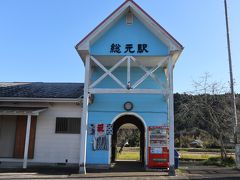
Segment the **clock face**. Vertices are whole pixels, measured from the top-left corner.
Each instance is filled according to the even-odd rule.
[[[124,103],[124,109],[127,111],[129,111],[133,109],[133,103],[131,102],[128,102]]]

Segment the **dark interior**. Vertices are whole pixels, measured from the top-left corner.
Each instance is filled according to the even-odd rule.
[[[117,140],[117,133],[120,127],[125,124],[130,123],[134,125],[139,129],[140,133],[140,161],[143,166],[144,164],[144,158],[145,140],[145,129],[143,124],[141,120],[136,117],[132,115],[125,115],[116,120],[113,125],[112,145],[111,160],[112,163],[116,161],[116,154],[117,146],[116,148]]]

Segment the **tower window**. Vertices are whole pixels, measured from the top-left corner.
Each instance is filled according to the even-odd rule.
[[[126,24],[130,25],[133,24],[133,15],[131,11],[129,11],[126,16]]]

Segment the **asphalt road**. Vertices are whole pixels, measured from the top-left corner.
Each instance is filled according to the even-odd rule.
[[[177,176],[173,177],[169,177],[167,172],[163,172],[153,171],[154,172],[145,171],[140,164],[135,163],[131,162],[124,162],[117,165],[109,170],[88,170],[88,173],[86,175],[78,174],[77,172],[77,168],[69,167],[38,167],[30,168],[26,170],[18,169],[0,169],[0,179],[8,180],[9,179],[21,180],[26,179],[36,179],[34,180],[43,179],[49,179],[53,180],[57,179],[61,180],[78,179],[92,179],[96,180],[107,179],[122,179],[120,180],[129,179],[190,179],[207,179],[216,180],[214,179],[223,180],[229,180],[233,179],[236,180],[240,180],[240,170],[234,168],[230,168],[211,166],[204,166],[184,165],[179,168],[181,169],[177,171]]]

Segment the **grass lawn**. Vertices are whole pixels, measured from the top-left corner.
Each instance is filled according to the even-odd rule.
[[[220,157],[219,153],[200,153],[194,152],[196,153],[182,152],[180,150],[180,159],[199,160],[205,160],[211,157]]]
[[[215,151],[215,152],[209,151],[211,152],[205,152],[203,151],[197,152],[197,150],[191,151],[179,150],[181,151],[177,151],[180,153],[180,160],[185,161],[198,161],[202,163],[200,164],[206,165],[210,165],[229,166],[233,166],[235,165],[234,160],[234,155],[231,153],[229,153],[230,157],[225,161],[221,161],[220,154],[220,153]],[[119,149],[118,147],[117,156],[117,160],[136,160],[136,161],[140,160],[140,155],[139,148],[125,147],[124,146],[122,153],[120,154],[118,153]]]
[[[180,159],[191,160],[205,160],[212,157],[220,157],[219,153],[199,153],[195,152],[195,153],[184,152],[180,152],[180,157],[181,155]],[[129,151],[125,149],[126,150],[123,150],[121,154],[117,153],[117,160],[139,160],[140,156],[139,151]]]
[[[204,151],[197,152],[197,149],[193,149],[195,150],[192,152],[187,151],[183,150],[178,151],[180,154],[180,160],[196,160],[201,161],[206,160],[210,158],[220,158],[220,153],[215,151],[216,152],[202,152]],[[117,156],[117,160],[134,160],[138,161],[140,158],[140,156],[139,147],[124,147],[122,153],[120,154],[118,153],[119,149],[118,147]],[[231,155],[231,156],[235,157],[232,155]]]
[[[117,153],[117,160],[139,160],[140,158],[139,152],[131,152],[123,151],[121,154]]]
[[[120,155],[117,151],[117,160],[140,160],[140,156],[139,147],[134,148],[128,147],[124,147],[122,152],[121,153]],[[119,147],[118,150],[119,152]]]
[[[197,152],[197,150],[196,148],[194,152],[191,152],[183,150],[178,151],[180,154],[180,161],[181,159],[186,160],[206,160],[210,158],[215,158],[220,157],[220,153],[218,152],[202,152],[204,151]],[[140,156],[139,149],[139,147],[124,147],[122,152],[121,154],[117,153],[117,160],[139,160]],[[119,147],[118,150],[119,152]]]
[[[220,152],[218,151],[212,152],[214,151],[207,152],[206,150],[205,152],[201,150],[198,152],[197,153],[197,148],[193,151],[188,151],[182,150],[178,151],[180,154],[180,161],[181,159],[186,160],[206,160],[210,158],[220,158]],[[229,154],[228,152],[228,155],[233,156],[234,154],[230,152]]]

